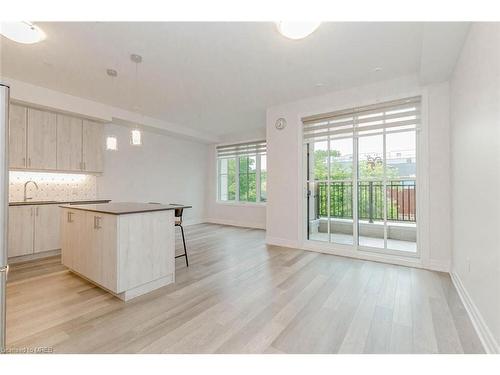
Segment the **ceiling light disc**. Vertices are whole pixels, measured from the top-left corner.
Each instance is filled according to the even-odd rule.
[[[305,38],[311,34],[320,26],[321,22],[300,22],[279,21],[277,24],[278,31],[284,36],[290,39],[297,40]]]
[[[41,41],[45,39],[46,35],[41,28],[27,21],[22,21],[18,22],[0,22],[0,34],[13,41],[24,44],[33,44]]]

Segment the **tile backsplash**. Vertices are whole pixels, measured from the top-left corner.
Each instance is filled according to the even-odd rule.
[[[28,196],[32,197],[32,200],[49,200],[64,201],[77,200],[96,199],[97,195],[97,189],[96,176],[92,175],[60,173],[30,172],[20,171],[9,171],[9,202],[22,201],[24,193],[24,184],[28,181],[33,181],[37,183],[38,189],[32,184],[28,184]]]

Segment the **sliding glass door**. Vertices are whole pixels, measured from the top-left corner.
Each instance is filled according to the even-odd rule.
[[[307,239],[355,247],[361,250],[387,252],[413,256],[417,254],[417,216],[416,212],[417,160],[417,127],[420,117],[420,98],[409,98],[404,100],[344,111],[304,119],[304,147],[306,160],[307,218]]]

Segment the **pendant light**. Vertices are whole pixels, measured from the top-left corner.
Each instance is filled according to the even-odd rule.
[[[106,138],[106,150],[109,151],[117,151],[118,145],[117,137],[114,135],[108,135]],[[115,80],[118,74],[116,70],[110,68],[106,70],[106,74],[111,78],[112,82],[112,92],[114,93],[116,92],[115,87]]]
[[[139,86],[138,75],[138,67],[142,60],[142,56],[135,54],[131,54],[130,58],[132,62],[134,62],[136,67],[135,82],[136,105],[134,108],[134,110],[140,113],[140,108],[138,105],[138,99],[140,96],[138,90]],[[130,137],[130,144],[134,146],[142,146],[142,134],[140,129],[136,128],[131,130]]]

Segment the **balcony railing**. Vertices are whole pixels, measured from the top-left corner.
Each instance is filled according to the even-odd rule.
[[[362,181],[358,182],[358,201],[359,211],[358,216],[360,220],[367,220],[371,222],[379,220],[384,220],[384,198],[387,206],[387,221],[416,222],[416,185],[415,180],[411,179],[405,180],[393,180],[387,181],[384,194],[384,186],[382,181]],[[352,182],[339,182],[333,181],[329,183],[323,182],[316,183],[314,195],[316,203],[316,210],[317,218],[325,217],[353,219],[353,187]],[[330,191],[330,215],[328,215],[328,188]]]

